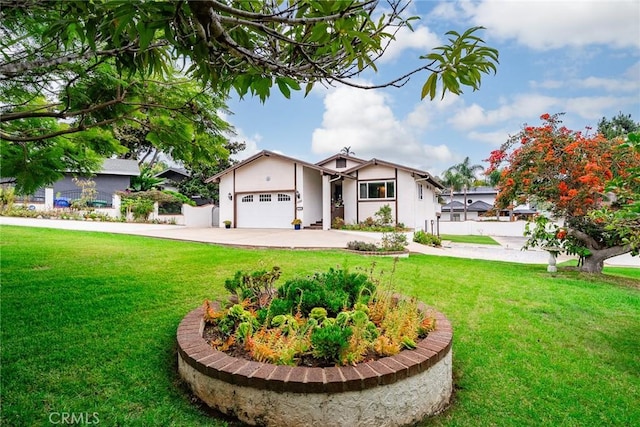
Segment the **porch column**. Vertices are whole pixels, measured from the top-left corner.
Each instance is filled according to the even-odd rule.
[[[331,192],[330,175],[322,175],[322,214],[323,230],[331,230]]]

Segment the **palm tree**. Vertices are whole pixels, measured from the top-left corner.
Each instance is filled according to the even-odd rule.
[[[464,220],[467,221],[467,188],[472,187],[476,179],[476,172],[484,170],[483,166],[476,164],[471,166],[469,157],[466,157],[463,162],[453,166],[447,170],[455,172],[461,176],[464,193]]]
[[[340,154],[342,154],[346,156],[355,155],[355,152],[351,151],[351,146],[346,146],[341,149]]]
[[[449,168],[444,172],[442,180],[443,185],[449,188],[450,196],[450,214],[449,221],[453,220],[453,201],[454,191],[460,191],[463,186],[463,181],[462,176],[456,171]]]

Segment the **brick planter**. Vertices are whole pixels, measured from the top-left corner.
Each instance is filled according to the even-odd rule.
[[[420,342],[415,350],[405,350],[394,356],[352,366],[319,368],[279,366],[232,357],[213,349],[203,338],[204,323],[202,307],[190,312],[181,322],[177,332],[179,373],[197,396],[211,407],[251,425],[278,426],[399,426],[412,424],[443,409],[448,404],[452,391],[452,329],[450,323],[443,314],[435,311],[436,329]]]

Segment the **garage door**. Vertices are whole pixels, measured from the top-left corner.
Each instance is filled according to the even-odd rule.
[[[291,221],[293,220],[295,209],[293,193],[256,193],[239,196],[237,207],[237,227],[242,228],[291,228]]]

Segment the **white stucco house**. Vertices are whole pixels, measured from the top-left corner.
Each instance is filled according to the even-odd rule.
[[[234,228],[291,228],[293,218],[300,218],[304,227],[314,226],[330,230],[333,218],[340,217],[348,224],[363,221],[368,217],[372,217],[385,203],[391,207],[394,221],[415,229],[424,229],[426,224],[437,220],[440,210],[437,196],[443,188],[428,172],[376,159],[366,160],[338,154],[314,164],[268,151],[261,152],[211,177],[206,181],[219,183],[220,225],[226,220],[231,221]]]

